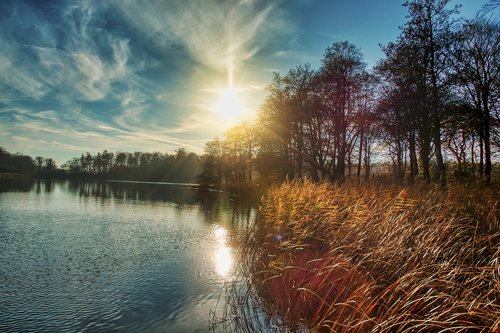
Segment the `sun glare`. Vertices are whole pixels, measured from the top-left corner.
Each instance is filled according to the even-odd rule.
[[[233,261],[230,247],[226,245],[227,237],[227,230],[219,225],[214,231],[214,236],[217,242],[217,246],[215,250],[215,254],[214,258],[215,264],[215,270],[220,276],[225,277],[231,272]]]
[[[220,91],[219,95],[218,100],[214,108],[215,111],[223,117],[225,121],[230,122],[234,122],[240,119],[244,112],[244,110],[241,98],[237,92],[234,88],[227,88]]]

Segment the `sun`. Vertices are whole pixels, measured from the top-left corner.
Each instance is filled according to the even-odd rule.
[[[244,112],[244,109],[241,97],[239,95],[236,89],[232,87],[220,90],[217,103],[215,104],[214,111],[219,114],[223,117],[225,121],[230,122],[234,122],[241,118]]]

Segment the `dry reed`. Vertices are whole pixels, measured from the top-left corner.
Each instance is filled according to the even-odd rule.
[[[305,182],[289,182],[269,190],[261,201],[259,226],[244,240],[245,246],[240,269],[247,283],[234,284],[226,302],[226,314],[240,321],[232,331],[264,331],[264,325],[255,324],[264,317],[269,327],[275,327],[280,331],[347,332],[498,332],[500,328],[500,227],[498,200],[498,188],[469,187],[465,185],[451,186],[445,193],[429,185],[406,187],[372,185],[335,187],[325,184]]]

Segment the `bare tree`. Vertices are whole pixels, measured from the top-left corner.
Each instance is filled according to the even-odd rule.
[[[500,25],[483,18],[478,18],[472,21],[467,21],[459,33],[453,51],[450,55],[450,63],[454,71],[454,77],[458,82],[466,101],[476,112],[476,116],[479,121],[479,125],[477,129],[480,140],[480,176],[483,176],[483,153],[484,155],[484,176],[487,183],[491,181],[492,166],[491,157],[491,135],[492,131],[491,124],[497,121],[496,114],[498,106],[500,75],[499,57],[500,51]]]

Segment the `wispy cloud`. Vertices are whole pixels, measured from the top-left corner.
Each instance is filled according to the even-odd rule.
[[[231,61],[236,68],[244,61],[250,58],[277,35],[291,29],[291,25],[286,19],[284,11],[274,4],[266,1],[254,1],[250,0],[236,1],[230,0],[226,1],[208,0],[194,2],[192,1],[173,0],[162,2],[149,2],[130,0],[116,2],[117,5],[127,18],[153,40],[158,41],[165,46],[181,45],[187,49],[191,57],[200,63],[213,68],[225,70]]]
[[[274,52],[273,57],[284,59],[294,60],[302,62],[308,62],[314,60],[316,60],[317,56],[312,54],[309,54],[305,52],[286,50],[281,50],[281,51]]]
[[[5,54],[0,54],[0,77],[3,84],[16,90],[23,95],[30,98],[39,99],[46,95],[49,91],[48,87],[44,85],[41,81],[36,79],[34,75],[22,69],[23,68],[12,58]],[[11,94],[1,94],[7,96]]]
[[[20,0],[4,0],[0,5],[0,107],[0,126],[2,144],[15,151],[42,155],[44,150],[60,160],[86,150],[168,150],[183,146],[200,151],[205,139],[220,134],[225,125],[210,111],[217,95],[204,89],[208,87],[220,87],[222,82],[228,80],[226,72],[244,72],[242,68],[286,31],[290,33],[294,29],[287,17],[285,1],[245,0],[208,0],[198,1],[172,0],[161,1],[133,0],[82,0],[47,4]],[[252,79],[237,85],[241,95],[261,94],[265,85]]]
[[[74,98],[84,100],[93,101],[105,98],[111,91],[110,87],[113,82],[124,79],[133,72],[128,66],[129,49],[127,40],[116,36],[97,25],[98,16],[96,7],[89,2],[81,2],[76,5],[72,5],[58,12],[59,19],[54,21],[19,1],[14,3],[7,18],[0,21],[0,43],[5,46],[0,53],[0,76],[4,85],[32,98],[39,99],[51,92],[69,94]],[[110,48],[106,53],[102,50],[106,48]],[[37,31],[32,35],[31,31]]]

